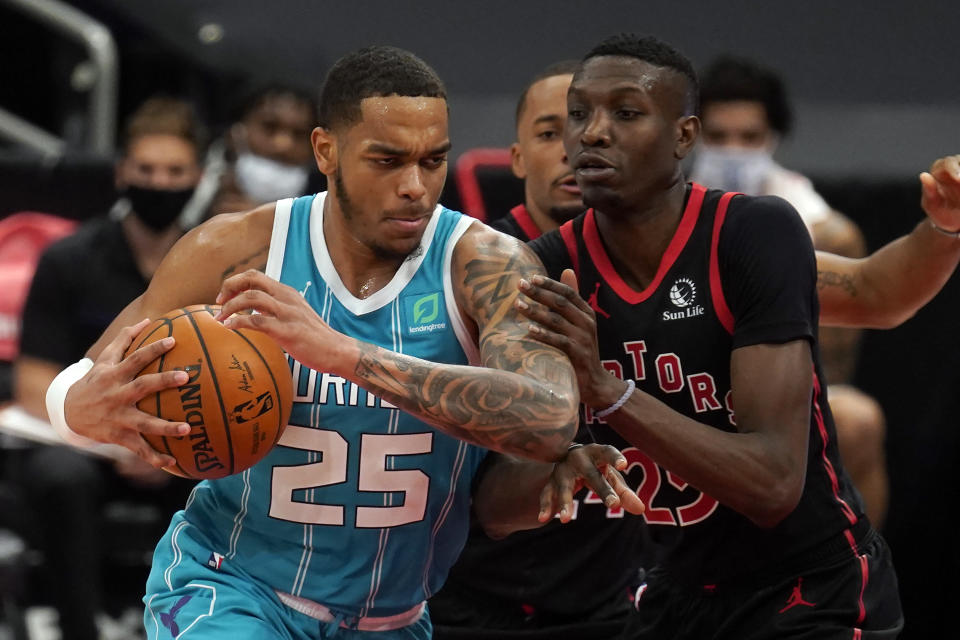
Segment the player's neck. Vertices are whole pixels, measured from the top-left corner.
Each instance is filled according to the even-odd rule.
[[[625,282],[638,291],[645,289],[654,279],[662,258],[674,235],[682,217],[686,190],[685,184],[680,182],[640,203],[633,203],[623,210],[611,215],[595,210],[596,224],[605,248],[615,269]]]
[[[552,230],[559,228],[559,223],[555,220],[546,212],[538,208],[531,198],[527,198],[524,206],[530,217],[541,233],[546,233]]]
[[[327,251],[334,267],[344,285],[353,296],[360,299],[366,298],[380,290],[390,282],[403,262],[404,258],[389,258],[375,252],[358,238],[349,227],[343,213],[337,205],[335,197],[327,196],[323,220],[323,228]]]

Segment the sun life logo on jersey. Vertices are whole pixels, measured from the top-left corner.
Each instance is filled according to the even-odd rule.
[[[690,278],[682,277],[677,279],[671,287],[668,294],[671,302],[680,311],[665,310],[662,315],[662,319],[667,321],[700,316],[705,312],[703,306],[694,304],[698,292],[695,284]]]
[[[408,332],[412,334],[429,333],[439,330],[446,329],[445,314],[441,302],[440,291],[430,293],[405,296],[404,304],[406,315]]]
[[[686,277],[677,279],[669,291],[669,296],[672,303],[678,307],[687,307],[696,299],[696,287],[692,280]]]

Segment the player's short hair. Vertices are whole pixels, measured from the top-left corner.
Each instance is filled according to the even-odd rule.
[[[776,72],[749,59],[727,55],[716,58],[702,73],[701,92],[701,108],[711,102],[745,101],[758,102],[763,105],[770,127],[781,135],[788,134],[792,126],[792,113],[783,81]]]
[[[516,124],[518,125],[526,105],[527,96],[532,86],[542,80],[553,77],[563,75],[573,75],[579,67],[580,61],[571,59],[556,62],[548,66],[535,75],[526,85],[520,95],[516,106],[515,117]]]
[[[234,123],[243,120],[269,100],[276,98],[290,98],[302,104],[308,108],[312,118],[316,120],[318,107],[317,102],[311,91],[294,85],[275,82],[262,82],[246,86],[242,91],[237,102],[237,107],[233,114]]]
[[[371,46],[341,57],[328,72],[320,95],[319,106],[319,125],[329,130],[344,125],[352,125],[361,119],[360,103],[364,98],[393,96],[414,97],[434,97],[446,100],[446,89],[436,72],[422,60],[410,52],[392,46]]]
[[[697,113],[699,87],[696,73],[689,59],[669,44],[652,36],[638,36],[631,33],[622,33],[607,38],[590,50],[582,59],[584,63],[592,58],[602,56],[623,56],[636,58],[655,66],[670,69],[682,75],[687,79],[685,112],[690,115]]]
[[[208,142],[208,132],[193,106],[188,102],[167,96],[155,96],[148,99],[135,110],[126,120],[123,132],[123,153],[127,153],[134,142],[140,138],[151,135],[169,135],[178,137],[188,142],[195,148],[198,159],[202,157]]]

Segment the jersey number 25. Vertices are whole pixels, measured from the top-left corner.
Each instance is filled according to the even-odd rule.
[[[293,466],[275,466],[272,471],[271,506],[268,514],[274,518],[307,524],[344,526],[344,506],[297,501],[293,499],[293,491],[310,489],[343,483],[347,479],[348,443],[338,432],[288,425],[277,445],[316,452],[323,456],[316,462]],[[358,490],[363,492],[404,493],[402,505],[380,507],[356,506],[355,522],[357,528],[382,528],[399,526],[422,520],[425,513],[430,480],[424,472],[416,469],[393,470],[385,468],[388,456],[426,454],[432,451],[433,433],[427,432],[412,434],[361,434]]]

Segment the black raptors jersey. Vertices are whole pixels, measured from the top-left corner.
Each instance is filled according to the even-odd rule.
[[[506,214],[492,221],[489,226],[497,230],[519,239],[525,242],[529,242],[537,238],[541,235],[541,231],[524,205],[521,204],[513,208]]]
[[[558,279],[563,269],[572,268],[578,275],[580,294],[596,312],[600,356],[605,367],[617,377],[635,379],[638,388],[698,422],[727,431],[736,431],[736,400],[730,393],[730,357],[733,349],[760,343],[782,343],[800,338],[812,342],[815,371],[804,491],[796,509],[773,529],[763,529],[656,464],[586,410],[584,425],[598,441],[621,446],[630,464],[630,481],[647,506],[645,515],[663,567],[678,580],[706,586],[777,574],[798,559],[852,542],[853,533],[864,529],[862,504],[840,464],[833,422],[827,405],[815,340],[818,313],[814,256],[806,230],[793,209],[779,198],[756,198],[719,192],[694,185],[689,186],[685,211],[653,281],[643,292],[631,289],[612,268],[591,210],[531,244],[552,277]]]

